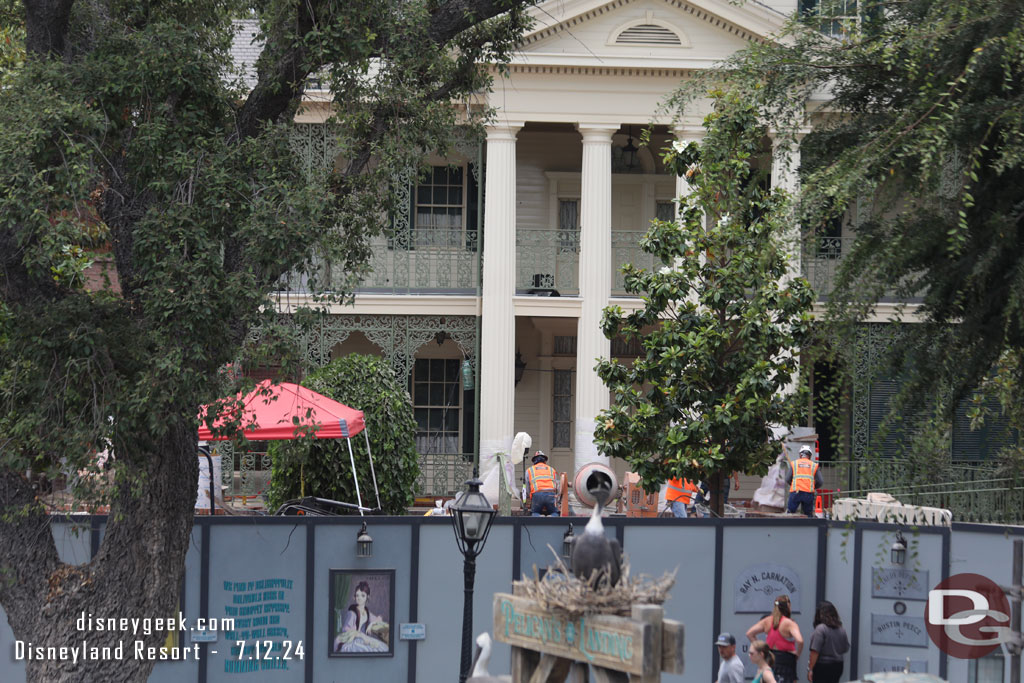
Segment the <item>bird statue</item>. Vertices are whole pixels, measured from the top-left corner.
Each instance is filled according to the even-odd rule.
[[[476,639],[477,646],[470,675],[466,683],[510,683],[511,677],[507,675],[501,676],[493,676],[489,674],[488,667],[491,654],[492,644],[491,637],[487,632],[483,632]]]
[[[599,585],[603,577],[607,575],[609,588],[618,584],[621,573],[621,547],[617,540],[606,538],[601,518],[602,509],[611,496],[612,480],[607,474],[596,470],[587,478],[586,487],[596,501],[590,518],[582,534],[574,539],[571,557],[571,568],[575,576],[584,581],[590,581],[592,576],[597,572],[593,586]]]

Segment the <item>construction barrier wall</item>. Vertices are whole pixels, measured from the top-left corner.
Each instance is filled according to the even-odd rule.
[[[449,683],[458,679],[462,628],[463,566],[449,519],[425,517],[365,517],[373,542],[372,558],[356,558],[356,540],[361,520],[355,517],[196,517],[187,558],[181,609],[189,626],[198,617],[264,618],[236,628],[235,638],[285,640],[303,643],[303,659],[271,660],[273,668],[238,660],[231,634],[218,633],[216,642],[201,643],[202,661],[156,662],[151,683],[194,681],[198,683],[351,681]],[[772,597],[782,589],[793,597],[794,617],[809,643],[815,604],[825,598],[835,604],[852,641],[843,680],[905,664],[952,681],[969,681],[971,662],[944,655],[923,632],[926,592],[951,574],[974,572],[1009,586],[1013,538],[1024,538],[1024,528],[954,523],[951,528],[902,529],[909,546],[904,567],[893,566],[889,553],[898,528],[878,523],[845,524],[815,519],[606,519],[606,532],[617,536],[629,557],[632,573],[659,576],[668,570],[677,572],[665,616],[685,623],[685,674],[664,681],[713,681],[718,662],[713,640],[718,631],[733,632],[751,678],[754,672],[746,655],[745,631],[771,608]],[[509,591],[512,578],[548,567],[571,520],[580,534],[585,518],[534,518],[497,518],[476,567],[473,633],[492,628],[491,595]],[[393,622],[389,624],[392,654],[329,657],[348,597],[336,598],[335,631],[331,632],[330,576],[333,569],[372,573],[385,587],[393,572]],[[106,518],[88,517],[65,521],[54,517],[53,532],[63,562],[86,563],[101,543]],[[0,682],[24,682],[24,662],[15,661],[14,637],[5,617],[0,620]],[[510,671],[509,647],[497,643],[490,664],[491,674]],[[422,628],[422,640],[401,639],[402,625],[414,632]],[[200,637],[184,631],[178,642],[187,647]],[[982,671],[998,670],[999,662],[987,662]],[[797,671],[806,671],[807,646]]]

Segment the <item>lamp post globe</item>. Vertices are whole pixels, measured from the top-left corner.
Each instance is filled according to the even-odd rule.
[[[464,683],[468,676],[471,658],[473,586],[475,577],[475,559],[483,549],[496,511],[483,493],[479,490],[482,483],[479,479],[473,479],[466,482],[467,490],[460,494],[451,508],[451,516],[458,547],[464,558],[464,608],[461,659],[459,682]]]

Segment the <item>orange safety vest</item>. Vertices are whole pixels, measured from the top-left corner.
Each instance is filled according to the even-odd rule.
[[[556,491],[556,478],[557,474],[554,469],[545,463],[539,463],[534,465],[527,470],[527,479],[531,496],[538,491]]]
[[[695,494],[699,489],[693,482],[688,479],[669,479],[666,494],[666,501],[671,502],[680,501],[687,505],[691,503]]]
[[[793,475],[790,488],[790,492],[804,492],[813,493],[815,489],[815,476],[818,468],[818,464],[807,458],[800,458],[794,462],[790,462],[793,469]]]

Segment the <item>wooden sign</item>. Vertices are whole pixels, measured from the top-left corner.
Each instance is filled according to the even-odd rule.
[[[497,593],[494,599],[494,617],[493,632],[495,640],[517,647],[614,670],[642,676],[654,676],[662,669],[661,642],[654,646],[655,630],[652,624],[610,615],[584,615],[571,620],[561,618],[541,609],[534,601],[509,594]]]

